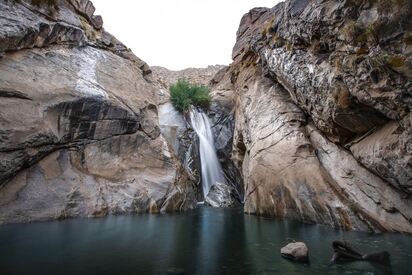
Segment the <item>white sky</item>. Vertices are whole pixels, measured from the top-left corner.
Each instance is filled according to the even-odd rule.
[[[241,17],[253,7],[274,7],[280,0],[123,0],[119,1],[105,0],[93,0],[96,10],[95,14],[103,15],[104,28],[127,46],[132,49],[135,54],[152,66],[157,65],[177,70],[189,67],[204,67],[217,64],[229,64],[231,60],[231,53],[235,40],[237,31]]]

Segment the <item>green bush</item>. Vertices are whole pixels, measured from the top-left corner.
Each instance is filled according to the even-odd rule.
[[[176,83],[170,86],[171,101],[176,109],[182,112],[188,110],[191,105],[203,108],[208,108],[210,104],[211,100],[211,96],[209,94],[209,90],[207,86],[201,85],[192,84],[184,80],[178,80]]]

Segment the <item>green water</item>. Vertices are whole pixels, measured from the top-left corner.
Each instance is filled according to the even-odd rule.
[[[374,235],[365,233],[340,231],[317,225],[306,225],[295,222],[261,218],[242,214],[242,209],[216,209],[204,207],[186,213],[169,215],[152,215],[114,216],[98,219],[79,219],[41,223],[10,225],[0,226],[0,274],[37,274],[41,275],[54,274],[97,274],[101,275],[110,274],[412,274],[412,237],[399,234],[386,234]],[[332,240],[345,240],[351,242],[356,249],[362,252],[386,250],[391,254],[392,268],[386,268],[377,264],[373,265],[366,262],[358,262],[336,265],[328,265],[332,254],[331,244]],[[281,258],[279,252],[288,237],[306,242],[310,251],[310,265],[296,264]]]

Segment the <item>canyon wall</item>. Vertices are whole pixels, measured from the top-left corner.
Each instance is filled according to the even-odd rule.
[[[199,198],[200,174],[195,135],[186,119],[172,107],[169,101],[168,86],[179,78],[210,86],[213,101],[208,111],[218,154],[228,184],[223,189],[218,186],[212,190],[216,206],[233,205],[243,200],[245,213],[317,223],[350,230],[412,232],[412,116],[410,112],[412,101],[412,2],[403,0],[323,1],[296,0],[283,2],[272,8],[254,8],[242,18],[233,52],[233,62],[229,67],[211,66],[202,70],[192,69],[175,72],[159,67],[150,67],[104,29],[102,17],[94,15],[94,5],[88,0],[59,0],[49,7],[49,1],[0,1],[0,223],[23,222],[73,217],[91,217],[122,213],[178,211],[193,208]]]
[[[295,219],[310,223],[319,223],[349,229],[379,231],[395,231],[412,233],[412,146],[412,116],[410,112],[412,83],[412,46],[411,1],[349,1],[295,0],[283,2],[271,9],[263,8],[253,9],[242,18],[233,52],[233,62],[227,71],[214,80],[215,86],[236,98],[236,112],[232,159],[242,173],[245,189],[245,212],[258,215]]]
[[[153,81],[150,68],[126,47],[102,28],[102,17],[93,15],[94,5],[88,0],[55,1],[56,5],[48,6],[46,2],[35,5],[30,1],[10,1],[0,0],[0,223],[20,222],[82,216],[86,217],[138,212],[180,211],[194,207],[196,203],[196,187],[174,155],[160,131],[158,121],[158,90]]]

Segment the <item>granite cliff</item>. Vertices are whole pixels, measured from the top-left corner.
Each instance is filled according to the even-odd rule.
[[[411,183],[412,177],[411,148],[412,140],[411,130],[412,46],[411,1],[316,1],[294,0],[283,2],[271,9],[263,8],[253,9],[242,18],[233,52],[233,62],[227,71],[213,79],[215,87],[236,98],[235,124],[232,158],[242,172],[245,189],[245,212],[258,215],[292,218],[310,223],[320,223],[342,228],[359,230],[412,232],[412,214]]]
[[[102,17],[93,15],[94,5],[88,0],[57,1],[58,12],[43,4],[35,5],[30,1],[2,1],[0,3],[0,214],[0,223],[20,222],[82,216],[98,216],[123,213],[171,211],[192,208],[196,203],[193,183],[175,157],[159,129],[157,111],[157,88],[153,85],[150,68],[115,38],[102,28]]]

